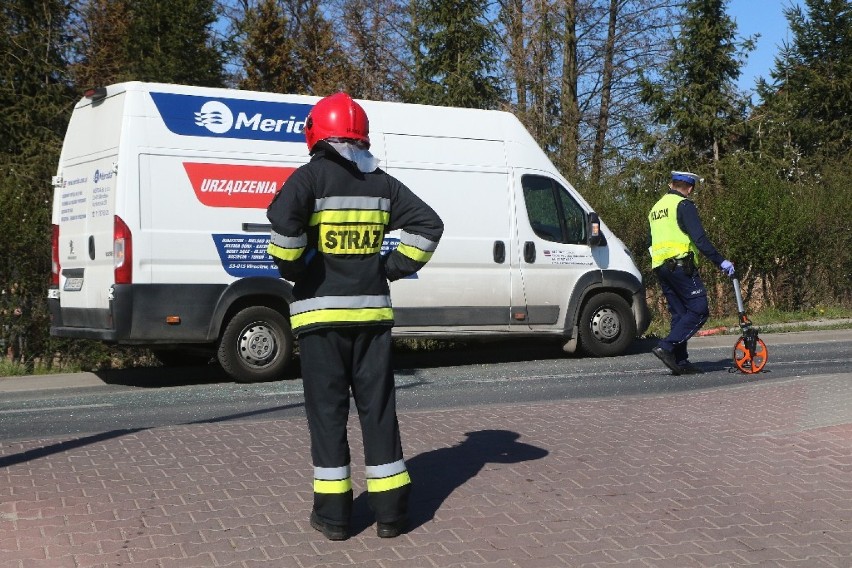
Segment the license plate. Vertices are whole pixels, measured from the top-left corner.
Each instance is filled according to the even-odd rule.
[[[73,278],[66,278],[63,290],[66,291],[81,291],[83,284],[83,277],[75,277]]]

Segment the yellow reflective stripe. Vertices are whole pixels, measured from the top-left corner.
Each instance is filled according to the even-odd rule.
[[[689,252],[690,248],[688,244],[677,242],[663,242],[654,245],[649,249],[652,256],[652,262],[659,264],[669,258],[681,256]]]
[[[333,254],[374,254],[381,251],[384,233],[384,225],[374,224],[357,224],[333,225],[321,223],[319,227],[319,250],[324,253]]]
[[[397,251],[401,254],[416,261],[424,263],[428,262],[430,260],[433,253],[424,251],[412,246],[403,244],[399,244]]]
[[[309,222],[312,227],[321,223],[337,224],[348,223],[365,223],[387,225],[390,218],[390,213],[378,210],[327,210],[323,211],[318,211],[312,214]]]
[[[327,494],[339,494],[346,493],[352,489],[351,478],[340,480],[328,480],[314,479],[313,489],[314,493]]]
[[[291,327],[294,329],[316,323],[341,322],[373,322],[393,320],[393,312],[392,308],[357,308],[355,309],[322,309],[296,314],[291,316]]]
[[[403,472],[389,477],[378,479],[367,479],[367,486],[368,492],[374,493],[388,491],[402,487],[411,483],[410,477],[408,471]]]
[[[272,257],[287,261],[292,261],[298,259],[303,253],[306,247],[296,248],[283,248],[270,243],[267,248],[267,253]]]

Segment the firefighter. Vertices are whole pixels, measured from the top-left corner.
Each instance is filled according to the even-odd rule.
[[[651,350],[675,375],[703,373],[702,369],[688,360],[687,342],[706,321],[709,315],[707,293],[697,268],[699,252],[721,269],[729,277],[734,275],[734,265],[719,253],[706,235],[694,203],[688,198],[701,180],[695,173],[672,171],[668,192],[656,203],[648,214],[651,244],[650,248],[652,268],[659,281],[671,315],[670,333]]]
[[[304,128],[311,160],[291,174],[266,211],[272,227],[269,251],[284,278],[294,283],[290,315],[291,327],[298,339],[314,474],[314,501],[309,523],[331,541],[348,539],[353,499],[347,431],[350,391],[358,413],[364,444],[368,501],[376,517],[378,537],[393,538],[405,531],[411,480],[404,461],[396,410],[394,379],[391,363],[391,329],[394,323],[388,282],[413,274],[425,265],[435,251],[444,228],[438,215],[400,181],[378,168],[378,160],[369,151],[369,122],[364,109],[345,92],[322,98],[309,112]],[[381,254],[385,232],[401,229],[398,247],[386,254]]]

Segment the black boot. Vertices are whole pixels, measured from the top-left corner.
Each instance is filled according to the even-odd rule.
[[[310,518],[310,523],[311,527],[320,532],[328,539],[334,541],[341,541],[349,538],[349,529],[347,525],[338,525],[330,524],[324,521],[314,512],[312,512]]]
[[[377,535],[381,538],[394,538],[405,532],[408,523],[406,519],[403,518],[396,521],[387,523],[381,522],[377,522]]]
[[[652,349],[652,353],[657,357],[671,370],[673,375],[679,375],[683,373],[683,369],[677,364],[675,357],[673,353],[658,346]]]

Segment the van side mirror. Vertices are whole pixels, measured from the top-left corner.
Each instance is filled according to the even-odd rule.
[[[593,212],[589,212],[587,219],[587,243],[591,246],[605,246],[607,243],[606,239],[601,227],[600,219],[597,213]]]

